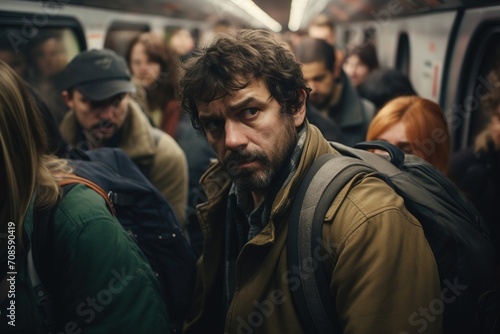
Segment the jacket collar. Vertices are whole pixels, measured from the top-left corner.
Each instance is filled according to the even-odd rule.
[[[341,71],[342,93],[339,101],[336,105],[332,106],[329,112],[331,116],[338,114],[339,126],[342,128],[361,125],[365,123],[365,116],[363,112],[363,108],[360,97],[355,87],[353,87],[349,79],[343,70]]]
[[[306,120],[307,133],[301,156],[299,160],[296,172],[285,186],[279,190],[273,202],[270,215],[269,222],[259,235],[250,242],[256,244],[265,244],[274,241],[276,232],[276,224],[283,219],[290,209],[299,186],[302,180],[315,159],[321,155],[335,151],[322,136],[320,131]],[[207,196],[207,201],[199,206],[200,214],[206,217],[206,221],[202,218],[200,222],[204,231],[210,234],[215,230],[220,230],[220,227],[214,228],[213,224],[221,224],[220,210],[224,210],[226,201],[232,183],[228,174],[224,170],[219,161],[202,176],[200,182]]]

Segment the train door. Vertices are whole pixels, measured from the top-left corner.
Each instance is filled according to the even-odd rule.
[[[488,98],[494,92],[500,91],[500,6],[490,8],[474,9],[465,12],[457,33],[455,47],[451,50],[454,54],[449,69],[447,96],[442,96],[445,102],[449,125],[454,137],[454,151],[462,150],[473,143],[475,138],[484,128],[488,120],[489,113]]]
[[[0,58],[12,67],[38,94],[52,113],[57,123],[61,121],[67,109],[60,95],[58,88],[59,73],[73,57],[86,48],[85,36],[82,27],[76,19],[71,17],[52,15],[48,12],[39,11],[35,12],[0,12]]]

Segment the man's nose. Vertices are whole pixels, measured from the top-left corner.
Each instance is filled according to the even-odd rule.
[[[107,105],[102,107],[100,107],[99,114],[100,119],[104,119],[108,120],[112,119],[115,112],[115,106],[112,104]]]
[[[225,121],[225,145],[227,149],[232,150],[236,150],[241,148],[247,145],[248,141],[246,136],[244,133],[244,125],[239,122],[235,121]]]

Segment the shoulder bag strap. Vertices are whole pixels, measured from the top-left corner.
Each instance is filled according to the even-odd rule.
[[[109,194],[106,193],[104,189],[103,189],[98,185],[90,180],[73,174],[68,174],[63,177],[59,182],[59,186],[63,186],[71,184],[76,184],[80,183],[83,184],[97,192],[105,201],[113,216],[116,216],[116,212],[112,203],[109,198]]]
[[[317,159],[307,173],[299,188],[291,211],[287,243],[287,262],[290,275],[289,281],[301,283],[291,289],[294,305],[298,312],[301,322],[308,333],[342,333],[335,304],[331,297],[329,276],[320,260],[315,257],[319,250],[325,249],[322,239],[322,233],[324,218],[333,201],[337,195],[354,176],[363,172],[374,172],[371,168],[358,159],[334,154],[326,154]]]

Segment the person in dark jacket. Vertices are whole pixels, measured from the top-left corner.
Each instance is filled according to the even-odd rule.
[[[335,70],[335,48],[323,40],[311,38],[303,38],[296,46],[294,50],[297,59],[302,65],[302,73],[308,86],[312,89],[309,102],[317,108],[322,115],[331,119],[340,127],[341,133],[342,143],[351,146],[364,140],[367,132],[368,126],[374,114],[375,109],[372,103],[360,97],[355,88],[351,83],[345,72],[342,70],[337,74]],[[310,122],[315,125],[320,125],[313,120]]]
[[[164,303],[161,297],[160,286],[146,259],[135,243],[108,209],[102,197],[93,190],[81,184],[74,186],[64,196],[58,184],[71,170],[66,161],[47,154],[48,146],[41,115],[35,106],[28,90],[22,81],[4,62],[0,61],[0,152],[0,183],[5,187],[0,196],[0,333],[80,332],[92,334],[103,333],[153,333],[164,334],[169,332],[169,321]],[[37,242],[52,250],[53,271],[46,271],[54,277],[39,275],[43,284],[53,284],[54,311],[46,313],[32,285],[34,276],[29,269],[32,258],[39,274],[42,268],[34,248],[30,247],[36,235]],[[54,213],[49,219],[53,229],[52,240],[33,234],[39,211],[56,206]],[[52,318],[52,325],[45,322]]]

